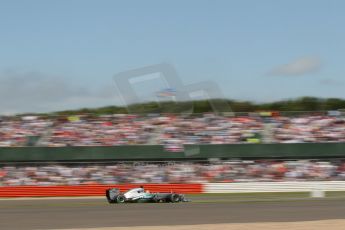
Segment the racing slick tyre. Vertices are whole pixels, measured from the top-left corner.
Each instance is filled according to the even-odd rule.
[[[180,196],[177,194],[171,194],[168,199],[169,202],[176,203],[180,201]]]
[[[106,190],[106,196],[108,203],[113,204],[111,203],[116,203],[116,196],[114,196],[114,193],[113,195],[111,189],[107,189],[109,190]]]
[[[125,197],[125,196],[121,194],[116,197],[116,202],[119,203],[125,203],[126,198]]]
[[[108,203],[112,204],[116,203],[116,200],[114,200],[108,199]]]
[[[156,203],[160,203],[162,200],[157,197],[157,195],[155,195],[152,199],[153,202]]]

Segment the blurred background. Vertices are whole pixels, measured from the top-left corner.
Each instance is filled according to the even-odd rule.
[[[316,181],[344,181],[345,118],[344,69],[345,34],[343,28],[345,17],[342,10],[345,5],[342,1],[231,1],[175,1],[165,2],[153,0],[141,1],[100,1],[84,0],[47,2],[42,0],[22,1],[1,1],[0,14],[1,25],[0,50],[0,187],[21,186],[86,185],[115,184],[166,184]],[[160,63],[166,63],[177,70],[173,79],[183,87],[172,86],[162,73],[151,73],[140,80],[130,80],[129,84],[136,96],[136,100],[126,101],[126,89],[119,87],[115,75]],[[188,100],[178,100],[181,93],[188,94]],[[206,87],[212,85],[213,95]],[[215,108],[217,102],[224,106]]]
[[[185,229],[343,229],[345,217],[345,16],[345,0],[305,0],[164,0],[0,0],[0,229],[74,229],[108,227],[148,229]],[[157,192],[169,193],[170,202],[173,196],[184,197],[192,202],[177,204],[108,204],[105,194],[108,189],[115,188],[122,193],[141,186],[147,191],[140,200],[157,202]]]

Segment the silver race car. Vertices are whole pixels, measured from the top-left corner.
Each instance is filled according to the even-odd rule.
[[[106,192],[106,197],[109,203],[135,203],[133,202],[140,203],[157,203],[161,202],[168,203],[187,202],[190,200],[187,200],[183,194],[179,194],[171,192],[172,193],[150,193],[149,191],[145,191],[143,187],[138,187],[140,188],[135,188],[131,189],[124,193],[121,193],[119,189],[115,188],[107,189]]]

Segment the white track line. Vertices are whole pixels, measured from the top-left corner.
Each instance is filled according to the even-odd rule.
[[[242,230],[250,230],[254,229],[259,230],[274,230],[278,229],[283,230],[292,230],[290,229],[299,230],[311,230],[309,229],[318,230],[330,229],[335,230],[343,230],[344,228],[345,220],[336,220],[303,221],[297,222],[274,222],[252,223],[241,223],[219,224],[190,225],[161,226],[145,226],[123,227],[86,228],[82,228],[64,229],[67,230],[217,230],[221,229]]]

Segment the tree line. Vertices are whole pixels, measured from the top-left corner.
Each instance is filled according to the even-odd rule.
[[[117,114],[136,113],[140,114],[155,113],[176,113],[187,112],[198,113],[215,112],[215,105],[218,112],[245,112],[268,111],[324,111],[345,109],[345,100],[336,98],[331,98],[301,97],[302,98],[265,103],[256,103],[248,101],[240,101],[225,99],[218,99],[176,102],[170,101],[162,101],[158,103],[154,102],[141,103],[129,105],[128,107],[120,106],[109,106],[98,108],[85,108],[74,110],[61,111],[52,113],[58,115],[89,114]]]

